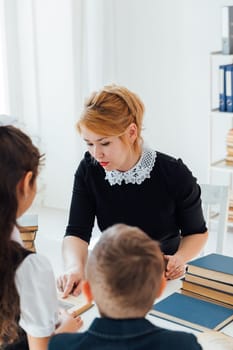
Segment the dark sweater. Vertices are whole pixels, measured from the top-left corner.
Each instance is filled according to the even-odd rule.
[[[116,223],[122,223],[133,226],[137,226],[147,233],[151,237],[161,242],[161,248],[165,254],[174,254],[178,247],[180,240],[180,236],[185,236],[197,233],[203,233],[207,230],[201,207],[200,188],[190,170],[183,163],[181,159],[176,159],[165,154],[158,152],[153,169],[150,174],[150,178],[144,180],[140,185],[136,184],[125,184],[124,182],[120,185],[116,184],[111,186],[105,178],[105,171],[91,156],[87,151],[76,172],[75,177],[70,211],[69,222],[66,231],[66,235],[76,236],[88,242],[90,241],[91,234],[95,218],[101,231]]]
[[[101,350],[105,349],[114,350],[150,350],[154,349],[159,350],[200,350],[202,349],[194,335],[188,333],[168,330],[155,326],[147,320],[142,318],[136,319],[126,319],[118,320],[107,318],[96,318],[93,322],[88,330],[84,333],[68,334],[63,334],[55,335],[50,341],[48,349],[51,350]]]

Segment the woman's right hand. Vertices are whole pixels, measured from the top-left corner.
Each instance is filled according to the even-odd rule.
[[[79,295],[81,292],[81,283],[83,279],[83,275],[78,269],[74,268],[69,270],[64,274],[58,277],[57,282],[57,287],[59,291],[63,292],[63,297],[66,298],[69,294],[73,294],[75,296]]]

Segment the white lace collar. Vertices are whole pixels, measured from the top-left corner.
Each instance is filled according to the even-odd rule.
[[[131,169],[127,171],[123,172],[117,171],[119,170],[107,171],[105,170],[106,175],[105,178],[110,184],[111,186],[116,184],[121,185],[123,180],[124,180],[126,184],[130,183],[135,184],[141,184],[146,178],[150,178],[150,174],[153,167],[155,163],[157,152],[148,148],[144,148],[141,157],[136,165]]]

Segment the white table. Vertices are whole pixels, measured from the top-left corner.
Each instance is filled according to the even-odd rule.
[[[184,326],[153,316],[152,316],[148,314],[146,317],[150,322],[160,327],[161,327],[173,330],[184,331],[186,332],[195,334],[197,337],[200,332]],[[84,313],[81,316],[84,322],[84,324],[81,330],[79,331],[84,331],[88,329],[95,317],[99,317],[99,313],[97,308],[95,304],[91,309],[88,310]],[[176,291],[177,291],[181,288],[182,282],[181,280],[174,280],[172,281],[168,281],[165,289],[162,296],[156,300],[159,301],[165,298],[169,295]],[[232,337],[233,337],[233,322],[232,322],[225,327],[220,331]],[[222,346],[218,349],[224,350],[229,348],[227,346],[226,348]],[[215,347],[216,350],[219,348]],[[204,347],[204,349],[208,349],[206,348]]]

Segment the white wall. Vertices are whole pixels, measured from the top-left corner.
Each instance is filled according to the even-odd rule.
[[[221,6],[229,4],[233,5],[233,1],[205,0],[180,0],[172,1],[168,0],[158,1],[149,0],[145,1],[121,0],[117,2],[117,46],[119,81],[135,89],[143,98],[146,104],[145,137],[154,148],[181,157],[193,169],[194,173],[202,183],[208,180],[208,121],[210,80],[209,57],[209,52],[221,50]]]
[[[84,147],[74,129],[74,125],[86,95],[93,89],[106,83],[113,82],[125,85],[139,94],[146,106],[144,139],[155,149],[182,158],[201,182],[207,182],[208,178],[209,137],[208,130],[209,95],[210,85],[209,52],[221,50],[221,7],[225,5],[233,5],[233,1],[211,0],[59,0],[6,0],[6,11],[9,63],[11,70],[9,74],[11,110],[31,125],[34,133],[40,132],[42,149],[46,152],[46,166],[42,177],[46,185],[44,204],[51,207],[68,208],[71,193],[74,170],[83,153]]]

